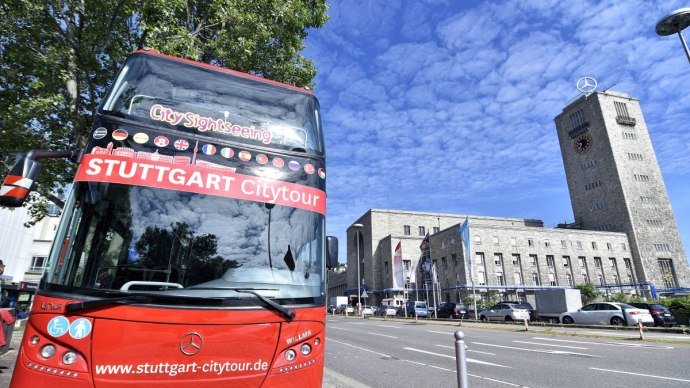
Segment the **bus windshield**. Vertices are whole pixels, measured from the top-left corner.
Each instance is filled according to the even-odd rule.
[[[324,221],[323,215],[306,210],[260,202],[146,187],[92,182],[77,182],[63,215],[66,219],[58,232],[58,237],[64,244],[53,249],[42,286],[49,290],[104,296],[113,292],[164,291],[168,294],[207,297],[228,296],[247,299],[251,296],[233,293],[227,288],[249,288],[285,304],[321,304],[323,287],[322,269]]]
[[[318,102],[315,97],[307,93],[232,74],[210,67],[193,66],[173,59],[147,54],[134,54],[128,59],[100,108],[99,113],[143,122],[160,127],[215,137],[224,141],[290,150],[297,149],[322,155],[323,151]]]

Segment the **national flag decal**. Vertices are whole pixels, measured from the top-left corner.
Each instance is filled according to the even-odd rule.
[[[111,136],[115,140],[121,141],[126,139],[128,136],[128,132],[124,130],[120,129],[118,129],[114,131]]]
[[[159,147],[165,147],[169,144],[169,140],[167,137],[163,136],[157,136],[154,140],[154,144]]]
[[[290,161],[288,164],[289,169],[293,171],[296,171],[300,169],[300,164],[296,161],[292,160],[294,161]]]
[[[189,145],[189,144],[186,140],[182,139],[179,139],[174,142],[174,148],[181,151],[188,149]]]
[[[133,139],[136,143],[141,144],[148,142],[149,138],[149,137],[146,133],[140,132],[133,135]]]
[[[319,168],[317,172],[319,177],[322,179],[325,179],[326,175],[325,170],[323,168]]]
[[[216,152],[216,148],[215,146],[210,144],[207,144],[202,147],[202,152],[205,154],[210,155],[214,155]]]
[[[256,156],[256,160],[259,164],[264,165],[267,163],[268,163],[268,157],[264,154],[259,154],[257,155]]]
[[[240,151],[238,155],[239,159],[246,162],[247,160],[248,162],[251,158],[251,154],[247,151]]]
[[[279,157],[275,157],[272,161],[273,166],[277,168],[283,168],[285,163],[283,159]]]
[[[225,147],[220,150],[220,154],[224,157],[227,158],[232,158],[234,154],[234,152],[231,148]]]
[[[304,170],[308,175],[314,174],[315,170],[315,167],[311,164],[308,163],[304,165]]]

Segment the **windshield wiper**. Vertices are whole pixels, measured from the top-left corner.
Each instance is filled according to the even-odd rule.
[[[72,312],[109,305],[126,305],[130,304],[151,302],[153,298],[146,296],[136,295],[135,295],[121,297],[88,300],[76,302],[68,303],[65,307],[66,312]]]
[[[204,290],[231,290],[240,293],[247,293],[253,295],[263,302],[268,306],[282,315],[289,320],[292,320],[295,316],[295,312],[292,310],[279,304],[272,300],[256,292],[257,291],[263,291],[267,290],[272,291],[277,291],[277,289],[244,288],[222,287],[196,287],[192,286],[187,289]]]

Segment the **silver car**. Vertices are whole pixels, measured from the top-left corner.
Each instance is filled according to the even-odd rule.
[[[517,304],[513,303],[499,303],[488,309],[481,311],[479,315],[480,320],[485,322],[490,320],[501,321],[519,321],[530,320],[529,309],[519,308]]]
[[[648,310],[635,307],[624,303],[604,302],[587,304],[577,311],[567,312],[560,315],[560,322],[564,324],[579,324],[588,325],[599,324],[624,325],[637,325],[639,320],[645,325],[654,325],[654,320]]]

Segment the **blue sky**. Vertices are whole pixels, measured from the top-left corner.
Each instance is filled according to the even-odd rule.
[[[505,1],[497,2],[433,1],[347,1],[330,1],[329,21],[322,29],[310,31],[304,55],[314,61],[318,71],[316,93],[322,105],[328,157],[328,233],[341,238],[341,261],[345,261],[345,228],[370,208],[379,208],[542,219],[547,226],[574,220],[553,118],[578,94],[575,84],[582,75],[597,78],[601,90],[609,87],[639,98],[686,249],[690,248],[690,119],[690,68],[677,36],[659,37],[653,27],[663,15],[688,5],[678,1],[653,2],[645,1]]]

